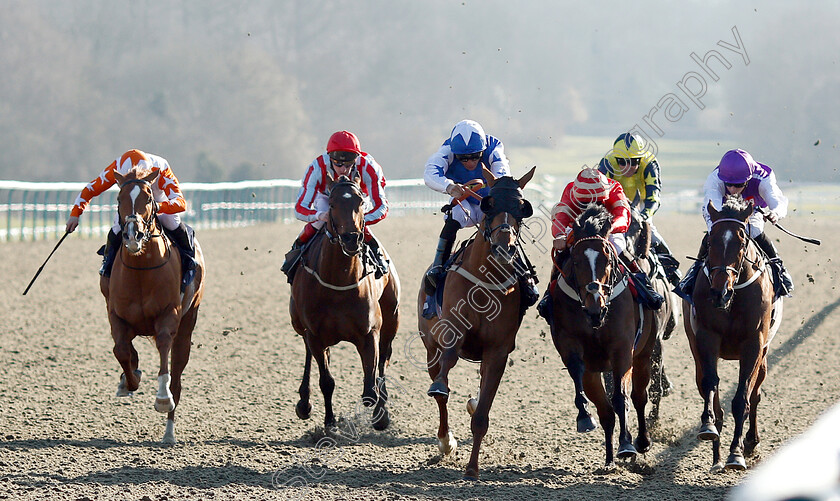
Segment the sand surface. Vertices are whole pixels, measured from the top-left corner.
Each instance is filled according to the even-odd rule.
[[[304,361],[304,344],[291,328],[288,313],[289,287],[278,268],[300,225],[271,224],[232,230],[199,231],[208,269],[207,287],[193,340],[192,356],[184,374],[182,399],[177,411],[177,446],[160,446],[166,418],[153,410],[157,368],[155,347],[144,339],[135,340],[144,374],[139,391],[127,398],[114,397],[121,370],[114,356],[103,299],[98,290],[99,241],[68,237],[25,297],[21,293],[57,241],[0,244],[0,269],[4,278],[0,304],[0,498],[173,500],[180,499],[666,499],[719,500],[750,471],[711,474],[711,445],[695,439],[703,403],[694,386],[694,367],[682,327],[665,344],[665,362],[676,389],[664,402],[651,451],[604,473],[603,433],[576,434],[572,383],[549,337],[547,325],[529,309],[490,415],[490,428],[480,455],[481,481],[461,481],[472,444],[465,402],[478,388],[478,366],[461,360],[452,372],[451,424],[460,446],[453,457],[440,458],[436,444],[437,406],[425,393],[431,380],[419,362],[426,354],[417,336],[415,300],[422,272],[431,260],[442,223],[440,216],[390,217],[373,228],[395,260],[403,284],[402,319],[389,372],[392,426],[384,432],[375,431],[358,403],[361,393],[360,359],[352,345],[338,345],[331,354],[337,387],[334,402],[344,432],[326,439],[323,430],[323,400],[313,370],[312,419],[300,421],[293,412]],[[751,467],[807,427],[840,395],[839,294],[836,285],[840,223],[801,215],[784,221],[789,229],[823,239],[822,247],[809,246],[769,228],[795,280],[795,297],[786,301],[783,325],[771,347],[769,372],[759,413],[760,456],[747,460]],[[661,215],[656,224],[679,258],[696,253],[703,228],[701,216]],[[721,363],[721,387],[727,419],[723,447],[731,440],[732,419],[728,409],[736,382],[736,364]],[[548,257],[529,244],[529,255],[539,269],[543,289],[548,276]]]

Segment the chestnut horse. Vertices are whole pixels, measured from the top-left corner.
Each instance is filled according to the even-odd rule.
[[[649,396],[651,404],[649,424],[655,423],[659,417],[659,410],[661,399],[669,394],[671,390],[665,377],[662,341],[670,338],[679,322],[680,312],[678,296],[671,291],[671,286],[666,276],[665,271],[656,254],[651,250],[652,238],[652,232],[649,222],[641,217],[638,207],[634,202],[631,206],[631,222],[625,235],[627,244],[626,252],[637,262],[641,271],[647,275],[654,290],[664,298],[662,305],[659,309],[652,311],[652,330],[655,334],[656,340],[652,355],[651,380],[649,390]]]
[[[478,460],[480,445],[489,427],[489,412],[505,369],[508,356],[515,347],[515,338],[521,322],[520,309],[521,293],[519,279],[522,274],[514,265],[522,219],[532,215],[531,204],[523,199],[522,190],[534,175],[535,167],[518,180],[508,176],[497,178],[485,167],[483,173],[491,192],[480,203],[485,216],[480,225],[478,235],[463,250],[461,261],[448,270],[444,286],[441,314],[430,319],[423,318],[422,311],[426,295],[421,285],[418,300],[418,320],[420,333],[427,351],[427,369],[433,382],[427,393],[437,401],[440,415],[437,437],[441,454],[446,456],[455,450],[458,443],[449,428],[447,404],[449,395],[449,373],[460,357],[470,361],[480,361],[480,386],[477,405],[472,399],[467,408],[472,411],[471,424],[473,447],[464,478],[477,481],[479,475]]]
[[[365,407],[374,406],[372,424],[375,429],[384,430],[389,424],[385,375],[392,351],[392,343],[399,325],[399,307],[400,282],[392,261],[388,273],[377,280],[372,267],[363,259],[367,247],[363,244],[365,205],[358,172],[354,171],[352,180],[344,175],[335,180],[328,174],[327,190],[329,197],[328,222],[304,253],[300,264],[303,269],[296,273],[291,286],[290,310],[292,326],[305,339],[306,355],[304,372],[299,390],[300,399],[296,406],[296,415],[302,419],[308,419],[311,413],[310,394],[310,372],[313,355],[319,368],[319,384],[325,400],[325,428],[329,430],[337,426],[331,399],[336,384],[329,368],[330,347],[342,341],[351,342],[360,354],[363,368],[363,384],[362,401]]]
[[[136,336],[153,336],[160,358],[157,393],[154,407],[158,412],[168,413],[163,443],[175,444],[174,424],[176,407],[180,401],[182,373],[189,359],[192,336],[204,290],[205,266],[200,245],[195,241],[196,274],[190,285],[181,293],[181,258],[177,248],[161,232],[162,228],[156,217],[157,205],[153,196],[152,185],[160,172],[147,173],[134,170],[124,176],[115,172],[115,177],[120,189],[117,197],[119,220],[122,230],[123,244],[117,252],[110,278],[100,277],[100,290],[105,297],[114,345],[113,351],[123,370],[116,396],[130,396],[138,388],[141,375],[138,365],[138,355],[132,343]],[[171,373],[168,365],[171,353]]]
[[[746,202],[738,195],[728,196],[719,212],[710,202],[707,207],[713,224],[708,236],[708,253],[702,269],[703,275],[698,274],[692,296],[693,305],[683,301],[685,329],[695,363],[697,388],[704,401],[704,405],[698,439],[713,441],[713,471],[721,469],[720,435],[723,425],[723,414],[719,394],[718,359],[738,360],[740,365],[738,386],[732,401],[732,412],[735,422],[734,435],[725,469],[746,469],[745,455],[751,455],[760,441],[757,425],[757,406],[761,399],[760,388],[767,374],[767,355],[769,343],[779,328],[782,315],[782,299],[774,300],[772,278],[768,262],[752,239],[748,236],[747,221],[754,209],[753,201]],[[743,428],[748,414],[749,428],[744,441]]]
[[[649,450],[651,443],[644,415],[648,400],[647,389],[651,374],[651,357],[657,338],[654,329],[653,312],[637,304],[628,285],[628,277],[622,267],[614,246],[607,240],[613,218],[602,204],[589,204],[573,224],[572,241],[568,257],[561,265],[561,273],[556,282],[557,292],[553,293],[551,332],[555,346],[568,370],[575,386],[575,404],[578,410],[577,432],[588,432],[597,428],[587,409],[587,398],[594,403],[604,432],[606,445],[606,468],[614,468],[613,432],[617,413],[619,424],[619,458],[629,458]],[[630,393],[637,416],[639,430],[634,444],[627,426],[627,394]],[[601,372],[611,371],[613,383],[612,397],[608,400],[601,378]]]

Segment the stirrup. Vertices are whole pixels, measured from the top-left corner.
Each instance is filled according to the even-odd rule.
[[[425,292],[429,297],[434,296],[437,289],[438,279],[443,268],[442,266],[435,266],[428,270],[424,277],[424,286]]]

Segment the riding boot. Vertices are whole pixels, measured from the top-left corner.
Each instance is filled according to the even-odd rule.
[[[431,296],[435,293],[440,276],[445,272],[444,265],[451,253],[452,248],[454,244],[454,240],[449,240],[442,237],[439,240],[434,260],[432,265],[425,275],[424,287],[427,295]]]
[[[299,260],[302,252],[303,243],[301,242],[300,238],[296,238],[290,250],[285,255],[285,259],[281,269],[282,272],[287,275],[288,283],[292,283],[293,278],[297,267],[295,266]]]
[[[628,258],[622,254],[622,260],[630,272],[629,277],[635,287],[637,293],[636,300],[644,306],[652,310],[658,310],[664,301],[664,299],[653,287],[648,276],[642,271],[634,260]]]
[[[552,285],[556,280],[560,273],[559,270],[561,266],[563,251],[559,252],[553,253],[552,259],[554,260],[554,265],[551,270],[550,279],[542,298],[537,307],[538,314],[545,319],[547,323],[551,324],[553,299],[551,295],[551,289]],[[568,255],[568,250],[564,252]]]
[[[792,278],[785,268],[773,243],[767,237],[763,231],[761,234],[754,238],[754,240],[769,259],[772,270],[773,268],[774,282],[774,290],[777,296],[785,296],[790,297],[794,287]]]
[[[115,234],[112,229],[108,234],[106,244],[100,248],[97,253],[103,256],[103,260],[99,272],[100,275],[109,279],[118,249],[122,243],[122,230]]]
[[[673,290],[679,296],[693,305],[692,298],[696,279],[703,265],[704,260],[708,254],[708,233],[705,233],[698,253],[697,258],[687,272],[685,276]]]
[[[181,258],[182,269],[181,292],[191,283],[195,275],[196,263],[195,257],[194,232],[192,228],[181,222],[177,227],[171,230],[167,230],[167,234],[178,248]]]
[[[366,243],[370,250],[370,255],[374,262],[375,271],[374,272],[375,278],[380,278],[388,272],[388,264],[384,257],[384,253],[383,253],[376,237],[371,234],[371,238]]]
[[[424,288],[427,295],[432,296],[436,291],[440,276],[445,272],[444,266],[449,257],[456,238],[457,232],[460,228],[460,223],[455,219],[447,218],[441,232],[433,263],[425,275],[424,280]]]
[[[678,286],[682,277],[679,268],[679,262],[673,255],[670,249],[662,239],[655,245],[653,250],[657,254],[665,272],[667,278],[671,285],[675,287]]]

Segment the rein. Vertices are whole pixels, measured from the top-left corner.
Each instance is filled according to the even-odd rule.
[[[141,218],[137,213],[133,213],[125,217],[125,221],[120,223],[120,228],[124,236],[126,233],[126,229],[132,225],[139,226],[139,222],[143,220],[143,226],[146,230],[136,232],[141,236],[140,241],[141,249],[144,248],[146,243],[153,238],[163,237],[163,233],[158,229],[158,233],[153,233],[153,229],[157,226],[156,220],[158,209],[158,205],[153,195],[150,197],[152,209],[147,219]],[[149,267],[138,267],[132,266],[126,263],[122,256],[122,252],[126,245],[121,245],[118,254],[121,262],[126,268],[134,270],[152,270],[160,268],[164,266],[171,260],[172,253],[170,244],[165,245],[166,250],[165,259],[162,263]],[[121,188],[127,185],[135,184],[150,187],[152,184],[142,179],[132,179],[124,182]]]
[[[725,265],[710,267],[708,263],[708,258],[704,261],[703,268],[704,274],[711,285],[712,277],[715,271],[732,272],[735,276],[736,285],[733,285],[733,290],[739,290],[747,287],[756,281],[766,268],[766,260],[762,258],[759,252],[759,258],[761,261],[761,267],[742,283],[737,283],[744,268],[744,261],[748,262],[752,264],[757,264],[757,261],[753,261],[747,258],[747,248],[752,239],[748,236],[746,240],[741,243],[741,248],[744,253],[736,267]],[[731,218],[723,218],[717,220],[712,223],[712,227],[721,222],[734,222],[746,230],[747,224],[742,220]]]
[[[605,301],[605,307],[608,307],[610,302],[621,294],[627,288],[628,282],[628,276],[624,273],[620,273],[620,278],[616,278],[619,274],[611,272],[609,284],[596,281],[590,282],[586,287],[587,292],[597,298],[598,294],[598,290],[602,287],[608,291]],[[621,269],[615,264],[620,262],[615,250],[606,238],[596,235],[594,235],[576,240],[570,249],[570,253],[579,243],[590,240],[600,240],[604,242],[609,256],[610,262],[616,270]],[[561,272],[556,283],[561,290],[573,299],[577,299],[582,307],[584,304],[584,300],[573,286],[567,282],[567,277]],[[576,286],[578,285],[576,276],[573,273],[572,278]]]

